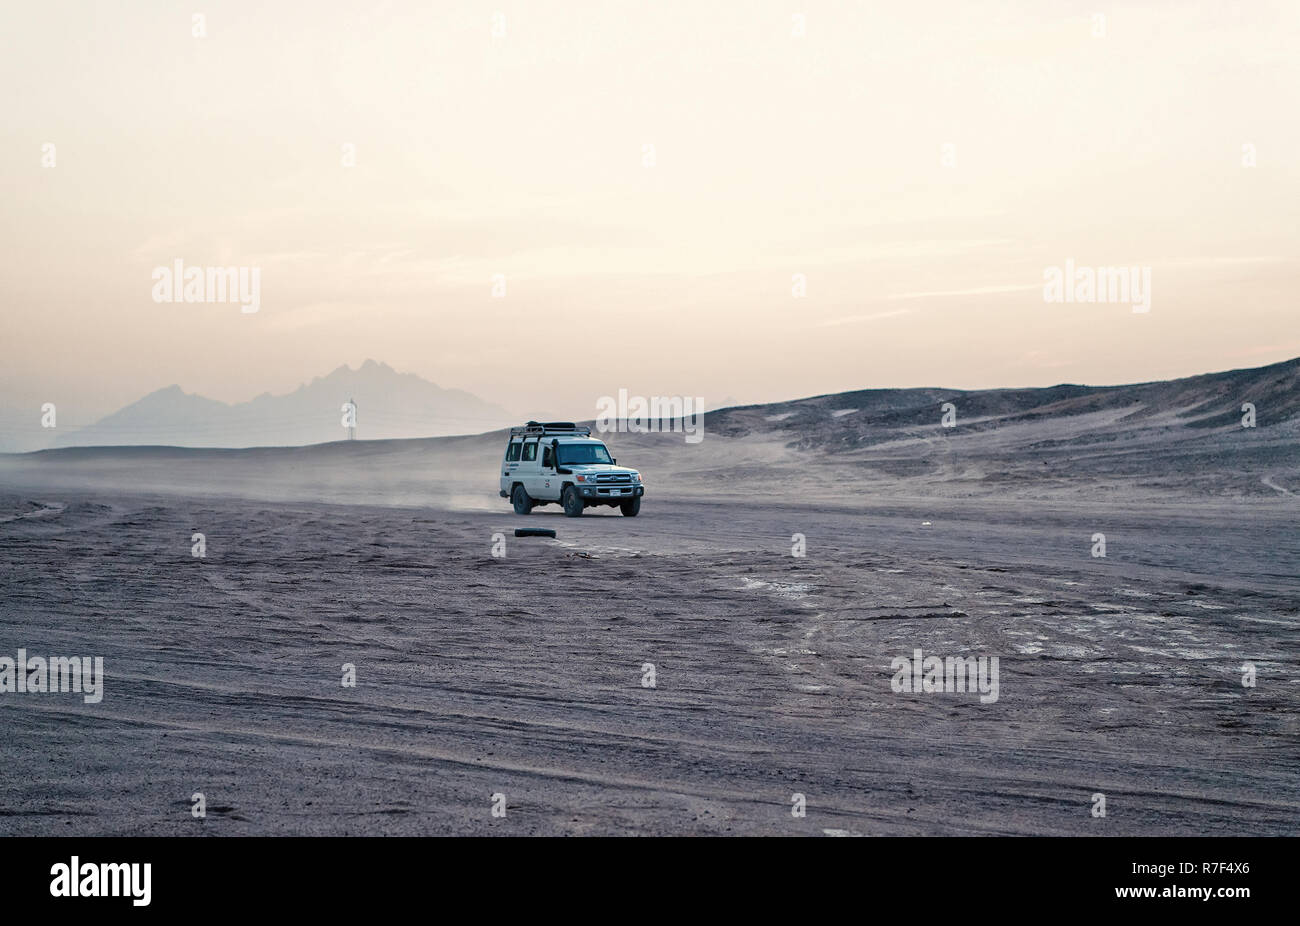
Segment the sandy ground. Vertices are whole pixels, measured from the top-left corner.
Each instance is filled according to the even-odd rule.
[[[1296,506],[1287,496],[1141,502],[1071,491],[1041,500],[904,496],[809,500],[815,485],[785,497],[649,498],[637,520],[604,512],[568,520],[552,507],[520,519],[490,493],[455,487],[421,505],[334,504],[174,492],[138,494],[125,485],[78,490],[10,471],[0,484],[0,652],[103,655],[108,679],[102,703],[86,705],[77,695],[1,694],[0,834],[1294,834],[1300,821]],[[998,655],[1001,697],[892,692],[890,660],[918,648],[943,655]],[[557,541],[513,538],[518,525],[555,527]],[[208,484],[219,485],[230,462],[208,459]],[[191,557],[191,532],[207,534],[207,558]],[[1107,534],[1107,558],[1089,555],[1095,531]],[[206,795],[207,819],[190,816],[192,793]],[[176,467],[163,464],[140,484],[163,484]],[[806,534],[807,556],[791,556],[791,534]],[[806,794],[807,817],[791,816],[793,793]],[[1241,686],[1244,662],[1257,666],[1257,687]],[[343,663],[356,665],[357,687],[341,686]],[[493,533],[507,534],[505,557],[491,556]],[[1096,792],[1106,794],[1106,818],[1090,815]],[[505,794],[506,817],[492,817],[492,794]],[[642,664],[655,665],[656,688],[643,687]]]
[[[1104,389],[866,391],[714,413],[697,445],[676,434],[611,434],[610,448],[650,482],[640,518],[606,510],[567,520],[552,506],[518,518],[494,492],[504,435],[227,451],[113,447],[0,457],[0,654],[103,655],[107,679],[103,702],[87,705],[75,694],[0,693],[0,834],[1288,834],[1300,829],[1300,529],[1300,359],[1255,370]],[[926,655],[999,658],[999,695],[893,692],[891,661],[919,649]],[[558,540],[513,538],[516,525],[555,527]],[[942,402],[956,405],[958,426],[941,427]],[[193,793],[206,796],[207,819],[190,816]],[[193,532],[206,534],[206,558],[190,555]],[[1240,407],[1257,406],[1258,427],[1242,427]],[[791,815],[793,794],[806,795],[806,817]],[[356,666],[357,687],[341,685],[345,662]],[[505,795],[506,816],[492,816],[492,794]],[[1093,817],[1093,794],[1105,794],[1106,817]],[[506,534],[505,557],[491,555],[495,533]],[[806,556],[792,556],[793,534],[806,536]],[[1097,533],[1106,535],[1106,557],[1092,556]],[[1255,666],[1256,686],[1242,686],[1245,664]]]

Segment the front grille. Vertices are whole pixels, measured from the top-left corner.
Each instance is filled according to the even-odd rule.
[[[613,484],[630,484],[632,481],[630,474],[602,474],[594,477],[594,481],[598,484],[606,485]]]

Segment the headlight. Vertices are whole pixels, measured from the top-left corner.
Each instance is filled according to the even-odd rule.
[[[641,474],[638,472],[633,472],[633,481],[638,483],[642,483],[643,481]]]

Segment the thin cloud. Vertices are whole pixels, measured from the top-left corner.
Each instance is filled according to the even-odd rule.
[[[970,288],[954,290],[919,292],[892,294],[887,297],[892,300],[901,300],[925,298],[982,295],[1035,290],[1040,288],[1041,284],[1017,284]]]
[[[900,309],[891,311],[864,315],[850,316],[831,319],[820,322],[814,327],[829,327],[870,321],[907,314],[911,311],[907,309]]]

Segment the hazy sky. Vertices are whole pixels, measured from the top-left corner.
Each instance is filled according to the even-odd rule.
[[[1137,381],[1263,364],[1300,355],[1300,55],[1300,3],[1284,2],[701,2],[135,2],[6,4],[0,35],[0,169],[5,205],[0,232],[0,407],[53,401],[76,424],[172,383],[227,402],[280,391],[367,356],[524,412],[535,395],[589,417],[599,394],[700,395],[709,407],[876,386],[984,386]],[[180,257],[186,264],[260,267],[261,306],[155,303],[151,271]],[[1044,302],[1044,270],[1074,263],[1151,267],[1151,312],[1134,314],[1128,305]],[[492,298],[493,274],[506,275],[506,297]],[[193,37],[193,12],[206,16],[206,37]],[[792,295],[793,274],[806,276],[806,297]],[[55,167],[43,167],[44,144],[54,144]],[[343,167],[344,145],[355,145],[355,167]],[[1243,167],[1243,145],[1252,145],[1257,167]]]

